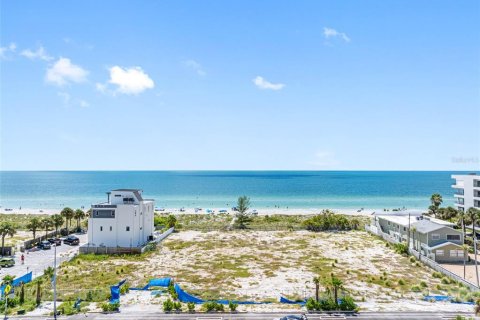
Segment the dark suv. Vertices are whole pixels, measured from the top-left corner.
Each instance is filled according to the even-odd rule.
[[[49,244],[55,244],[56,246],[60,246],[61,244],[61,239],[57,238],[51,238],[47,240],[51,243]]]
[[[37,246],[38,248],[43,250],[47,250],[51,249],[51,245],[49,241],[44,241],[40,242]]]
[[[73,245],[78,245],[79,243],[79,238],[75,236],[70,235],[69,237],[68,235],[68,237],[64,239],[64,244]]]

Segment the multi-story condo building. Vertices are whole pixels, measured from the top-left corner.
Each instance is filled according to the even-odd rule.
[[[466,175],[452,175],[452,178],[456,180],[455,184],[451,185],[454,189],[455,205],[459,210],[466,211],[470,208],[476,208],[480,209],[480,175],[473,173]]]
[[[91,212],[88,223],[88,247],[97,247],[124,248],[141,247],[149,241],[153,239],[154,225],[154,200],[150,199],[143,199],[142,194],[142,190],[136,189],[118,189],[107,192],[108,198],[107,202],[92,205]]]

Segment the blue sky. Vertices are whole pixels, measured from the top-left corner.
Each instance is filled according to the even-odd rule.
[[[179,170],[186,169],[417,170],[471,170],[480,168],[480,1],[392,1],[2,1],[0,33],[1,170]]]

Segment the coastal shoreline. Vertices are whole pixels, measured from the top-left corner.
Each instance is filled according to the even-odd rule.
[[[327,208],[258,208],[260,209],[255,209],[259,216],[272,215],[314,215],[320,213]],[[162,211],[156,210],[155,212],[159,214],[195,214],[199,215],[224,213],[233,214],[236,212],[231,209],[219,208],[202,208],[202,210],[197,210],[194,208],[166,208]],[[5,207],[0,209],[0,214],[46,214],[51,215],[60,213],[62,209],[30,208],[13,208],[7,212]],[[339,214],[363,216],[369,216],[374,212],[384,212],[383,208],[378,209],[368,208],[361,209],[343,208],[330,208],[329,210]],[[392,212],[393,208],[391,208],[388,212]],[[90,208],[85,208],[84,211],[88,210]],[[220,211],[226,210],[226,212],[222,212]],[[252,212],[253,208],[249,211]]]

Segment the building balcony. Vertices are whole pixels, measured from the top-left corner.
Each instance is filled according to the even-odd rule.
[[[462,185],[454,184],[450,186],[455,189],[459,189],[463,190],[464,188],[464,186]]]

